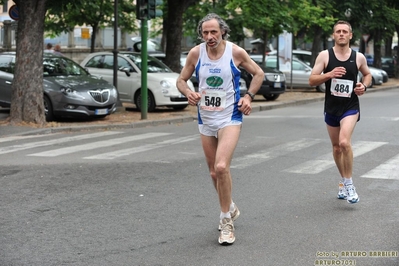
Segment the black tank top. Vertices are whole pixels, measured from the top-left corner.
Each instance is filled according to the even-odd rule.
[[[356,62],[356,51],[352,50],[350,57],[347,61],[339,61],[336,57],[334,53],[333,48],[328,49],[329,56],[329,60],[327,66],[324,71],[324,73],[330,72],[336,67],[345,67],[346,73],[343,77],[337,78],[333,83],[331,78],[325,82],[326,88],[325,96],[324,111],[330,115],[339,116],[343,115],[346,111],[351,110],[359,110],[360,113],[360,108],[358,96],[354,93],[354,89],[356,85],[358,74],[358,68]],[[345,82],[341,80],[348,80]],[[350,81],[352,81],[350,86]]]

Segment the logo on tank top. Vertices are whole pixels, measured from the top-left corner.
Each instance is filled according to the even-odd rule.
[[[209,73],[216,74],[214,73],[218,74],[221,73],[221,69],[217,68],[213,69],[209,69]]]
[[[221,77],[215,76],[211,76],[206,79],[206,84],[211,87],[218,87],[223,84],[223,79]]]

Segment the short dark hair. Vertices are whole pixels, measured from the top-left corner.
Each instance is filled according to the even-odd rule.
[[[352,32],[352,28],[350,23],[346,21],[342,20],[337,21],[334,25],[333,30],[334,31],[335,31],[335,27],[340,24],[343,24],[348,26],[350,31],[351,32]]]
[[[209,13],[203,18],[202,18],[198,24],[197,31],[200,40],[201,38],[202,40],[202,24],[207,21],[214,19],[215,19],[218,21],[220,28],[221,31],[225,33],[222,34],[222,39],[225,40],[227,39],[229,35],[228,34],[230,31],[230,29],[226,22],[218,15],[214,13]]]

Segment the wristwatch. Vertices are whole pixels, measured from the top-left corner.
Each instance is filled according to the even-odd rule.
[[[367,86],[363,83],[362,83],[364,87],[364,91],[368,90],[367,89]]]
[[[245,93],[250,96],[252,100],[254,100],[255,94],[252,93],[248,91]]]

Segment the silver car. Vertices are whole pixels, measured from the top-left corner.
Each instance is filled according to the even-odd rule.
[[[309,78],[311,74],[312,69],[309,65],[298,59],[294,57],[292,60],[292,79],[291,76],[291,72],[287,71],[283,71],[285,75],[286,79],[286,86],[288,90],[291,86],[294,88],[314,88],[309,85]],[[265,61],[266,67],[277,69],[277,56],[266,56]],[[321,92],[325,92],[325,85],[324,83],[316,87],[315,87],[317,91]]]
[[[46,120],[51,121],[59,117],[93,117],[102,118],[114,112],[116,108],[117,98],[117,91],[113,85],[102,79],[92,76],[83,68],[78,64],[71,60],[65,57],[51,53],[44,53],[43,60],[43,80],[44,96],[43,94]],[[14,51],[13,52],[0,53],[0,106],[8,108],[11,104],[12,84],[14,76],[15,60],[16,55]]]
[[[182,110],[188,106],[188,99],[177,90],[176,83],[179,74],[174,72],[167,66],[159,60],[149,55],[147,61],[148,70],[147,71],[147,84],[148,92],[147,97],[148,105],[148,111],[152,113],[158,106],[170,107],[176,110]],[[142,59],[140,53],[132,52],[118,52],[118,59],[118,89],[121,102],[134,103],[139,110],[141,110],[141,73]],[[81,62],[81,66],[86,68],[91,73],[100,76],[108,81],[113,81],[113,69],[114,55],[110,52],[98,52],[90,54]],[[191,81],[189,79],[188,84],[191,90],[195,90]]]

